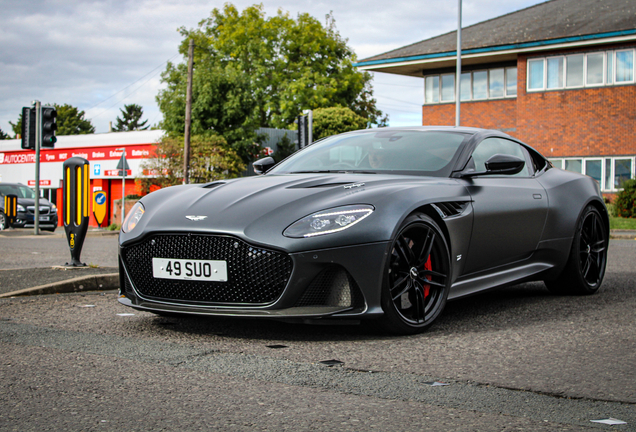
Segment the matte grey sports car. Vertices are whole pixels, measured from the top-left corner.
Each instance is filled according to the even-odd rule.
[[[591,294],[597,291],[605,273],[609,232],[608,215],[597,183],[589,177],[556,169],[534,149],[502,132],[470,128],[417,127],[372,129],[333,136],[310,145],[276,165],[270,157],[253,163],[260,176],[165,188],[142,198],[128,215],[120,234],[120,302],[133,308],[155,312],[271,318],[309,322],[317,320],[372,319],[391,332],[405,334],[419,332],[431,325],[444,309],[446,301],[503,285],[541,279],[553,293]]]

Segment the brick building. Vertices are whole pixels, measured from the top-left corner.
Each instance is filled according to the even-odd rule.
[[[616,192],[625,180],[635,177],[636,151],[636,0],[552,0],[462,29],[461,125],[499,129],[533,146],[552,161],[556,167],[586,174],[596,179],[605,193]],[[422,111],[424,125],[455,125],[455,102],[456,32],[451,32],[362,60],[355,65],[361,70],[424,77],[424,100]]]

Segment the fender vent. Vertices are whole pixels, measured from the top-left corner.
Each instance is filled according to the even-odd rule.
[[[465,210],[469,202],[462,201],[460,202],[444,202],[432,204],[430,205],[438,212],[442,218],[447,218],[459,215]]]

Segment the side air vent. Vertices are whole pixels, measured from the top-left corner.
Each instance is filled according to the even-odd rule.
[[[442,218],[447,218],[459,215],[465,210],[468,205],[468,202],[463,201],[461,202],[444,202],[432,204],[430,205],[438,212]]]

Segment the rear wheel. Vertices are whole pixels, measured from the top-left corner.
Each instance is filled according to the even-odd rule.
[[[382,306],[385,314],[380,321],[383,328],[393,333],[404,334],[413,334],[423,331],[429,327],[444,309],[450,287],[451,273],[450,254],[444,235],[433,219],[423,214],[413,214],[405,220],[392,244],[383,283]]]
[[[601,285],[604,275],[607,261],[608,233],[600,213],[594,206],[590,205],[583,212],[578,222],[567,264],[562,272],[556,280],[545,281],[548,290],[555,294],[566,294],[585,295],[595,293]]]

